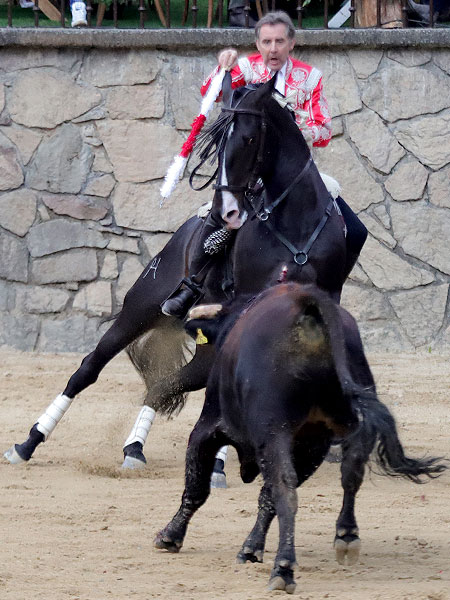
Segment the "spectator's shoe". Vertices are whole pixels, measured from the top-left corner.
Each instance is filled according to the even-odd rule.
[[[86,6],[84,2],[79,1],[73,3],[71,7],[72,15],[72,20],[71,27],[87,26],[86,11]]]
[[[30,0],[19,0],[20,7],[23,8],[30,8],[34,7],[35,4],[34,1]]]

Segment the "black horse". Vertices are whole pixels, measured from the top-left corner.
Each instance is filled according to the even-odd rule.
[[[186,455],[185,487],[180,508],[168,525],[156,536],[155,547],[173,552],[180,551],[191,517],[208,498],[215,453],[222,444],[232,444],[236,449],[240,460],[242,481],[249,483],[261,472],[264,482],[260,495],[256,523],[238,554],[238,562],[262,562],[267,532],[274,516],[279,520],[279,546],[268,588],[292,593],[295,588],[293,573],[295,558],[294,527],[297,504],[296,488],[311,476],[323,461],[333,439],[342,439],[343,457],[341,468],[344,503],[336,525],[335,549],[338,562],[353,564],[358,559],[360,542],[354,511],[355,497],[362,483],[365,466],[373,449],[378,465],[386,475],[404,477],[418,483],[426,477],[436,477],[447,467],[435,457],[417,459],[406,457],[398,436],[394,419],[388,409],[377,397],[374,381],[364,353],[357,326],[351,315],[315,286],[291,282],[268,288],[244,307],[219,317],[218,323],[195,319],[187,325],[194,332],[200,327],[207,337],[216,338],[217,355],[208,382],[203,410],[191,434]]]
[[[206,155],[214,145],[219,159],[219,177],[213,205],[213,213],[221,216],[224,222],[234,221],[247,211],[250,215],[236,234],[232,250],[219,256],[210,268],[203,285],[205,302],[223,301],[227,293],[256,293],[281,278],[314,283],[338,300],[346,277],[354,261],[347,249],[342,218],[336,208],[311,157],[308,147],[287,108],[282,108],[274,97],[274,79],[257,89],[243,88],[233,91],[227,77],[224,86],[224,110],[206,135]],[[182,367],[179,358],[166,357],[161,371],[161,361],[152,359],[164,349],[166,336],[155,335],[162,327],[176,338],[184,334],[182,323],[161,314],[160,306],[188,273],[192,249],[203,234],[204,220],[192,217],[173,236],[166,246],[151,262],[125,296],[123,308],[94,350],[84,358],[78,370],[71,376],[63,394],[57,397],[31,430],[28,439],[22,444],[16,444],[7,454],[12,463],[30,459],[37,445],[43,441],[57,424],[74,397],[96,381],[103,367],[123,349],[127,348],[133,362],[147,384],[145,404],[168,416],[182,407],[187,393],[204,387],[215,355],[211,345],[198,346],[193,361]],[[136,442],[124,447],[124,454],[145,462],[142,443]],[[265,191],[262,196],[255,193],[255,183],[261,177]],[[234,273],[231,287],[229,273]]]

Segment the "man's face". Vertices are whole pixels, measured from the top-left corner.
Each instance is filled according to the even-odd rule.
[[[258,50],[262,56],[265,66],[271,70],[276,71],[280,70],[286,61],[295,44],[295,39],[290,39],[287,34],[287,28],[282,22],[275,25],[266,24],[261,27],[256,44]]]

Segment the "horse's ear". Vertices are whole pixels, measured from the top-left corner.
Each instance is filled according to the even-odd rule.
[[[224,76],[222,84],[223,100],[223,104],[227,107],[231,107],[231,101],[233,92],[232,87],[232,79],[231,75],[229,71],[227,71]]]
[[[253,98],[256,101],[264,100],[272,95],[274,90],[278,74],[278,71],[268,82],[262,85],[257,89]]]

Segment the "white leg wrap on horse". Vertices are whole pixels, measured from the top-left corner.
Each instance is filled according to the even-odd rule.
[[[224,446],[220,448],[220,449],[217,453],[215,458],[223,461],[224,464],[224,466],[227,460],[228,446]]]
[[[156,414],[154,409],[144,405],[140,411],[132,430],[130,434],[125,442],[124,447],[135,442],[139,442],[143,445],[145,444],[147,437]]]
[[[44,414],[37,420],[37,428],[44,436],[44,440],[47,440],[50,435],[65,413],[72,403],[73,399],[63,394],[59,394],[51,404],[47,408]]]

